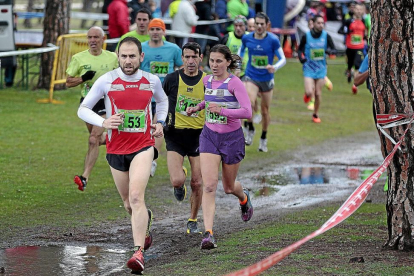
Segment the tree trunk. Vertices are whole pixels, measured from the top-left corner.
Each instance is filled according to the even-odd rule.
[[[44,36],[43,40],[42,47],[46,47],[48,43],[56,44],[58,37],[63,34],[67,34],[69,32],[70,6],[70,0],[47,0],[46,4],[44,20],[44,28],[43,32]],[[49,89],[51,75],[53,67],[54,52],[50,52],[42,54],[42,59],[39,78],[38,87],[39,88]]]
[[[27,12],[33,12],[33,10],[34,0],[28,0],[27,8]],[[25,28],[30,28],[32,27],[31,20],[32,19],[25,19],[23,24]]]
[[[370,74],[375,108],[377,114],[385,114],[400,113],[413,114],[414,92],[414,0],[371,0],[372,23],[370,57]],[[414,196],[413,192],[414,172],[414,132],[408,131],[401,148],[397,151],[388,169],[388,191],[386,208],[387,212],[388,240],[384,246],[389,249],[408,250],[414,250]],[[395,141],[399,140],[408,125],[403,125],[386,130]],[[384,135],[380,134],[381,147],[384,157],[392,150],[393,144]]]

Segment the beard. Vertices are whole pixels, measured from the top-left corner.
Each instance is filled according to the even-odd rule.
[[[122,72],[126,75],[131,75],[135,74],[138,70],[140,66],[140,64],[139,64],[135,67],[134,68],[132,64],[131,67],[128,67],[129,70],[133,69],[131,70],[133,71],[126,71],[126,70],[125,66],[121,66],[121,64],[119,64],[119,68],[120,67]]]

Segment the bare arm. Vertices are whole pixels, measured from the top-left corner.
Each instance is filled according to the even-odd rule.
[[[66,85],[68,88],[77,86],[82,83],[83,83],[82,77],[77,77],[67,76],[66,83]]]
[[[355,72],[354,79],[354,85],[357,86],[358,86],[364,83],[368,77],[369,75],[369,71],[367,70],[366,72],[360,73],[359,71]]]

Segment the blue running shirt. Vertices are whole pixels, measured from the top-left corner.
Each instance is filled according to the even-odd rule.
[[[245,48],[249,49],[248,50],[249,60],[247,64],[246,71],[245,75],[256,81],[264,82],[272,80],[274,77],[274,73],[269,73],[265,66],[269,64],[273,65],[275,55],[280,59],[282,58],[277,50],[280,48],[280,42],[277,36],[273,34],[268,32],[265,38],[259,39],[254,38],[254,32],[251,33],[243,36],[242,39],[242,46],[240,50],[240,55],[243,59]]]
[[[149,72],[159,77],[162,83],[163,83],[165,76],[170,73],[174,72],[174,66],[179,67],[183,65],[181,57],[181,49],[175,44],[165,41],[163,46],[159,47],[153,48],[149,46],[149,41],[145,41],[147,42],[142,43],[142,50],[144,54],[144,59],[140,67],[140,69],[144,71]]]

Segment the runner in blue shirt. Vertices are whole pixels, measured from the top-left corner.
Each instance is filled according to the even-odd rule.
[[[159,77],[162,83],[167,74],[174,72],[175,68],[182,66],[183,62],[181,58],[181,49],[175,44],[163,40],[166,28],[163,20],[156,18],[151,20],[148,26],[150,40],[142,43],[142,50],[144,54],[144,59],[141,65],[141,69],[151,73]],[[155,142],[155,148],[160,152],[162,146],[163,138],[157,138]],[[154,177],[157,166],[157,162],[154,160],[152,164],[151,172],[150,176]],[[155,116],[155,102],[152,98],[152,106],[154,121],[155,123],[157,119]]]
[[[248,49],[249,60],[247,64],[245,76],[246,88],[253,108],[259,92],[261,96],[262,130],[262,133],[259,146],[259,151],[263,152],[267,152],[267,130],[270,123],[270,114],[269,110],[273,94],[274,80],[274,73],[286,64],[286,60],[278,38],[273,34],[265,30],[270,20],[266,14],[259,12],[255,17],[255,32],[243,36],[242,41],[242,45],[239,53],[242,59],[246,48]],[[246,145],[252,144],[255,131],[252,120],[249,118],[248,123],[249,130],[246,136]],[[273,65],[275,54],[279,60]]]
[[[331,54],[335,54],[335,47],[331,37],[323,30],[324,26],[324,20],[322,16],[316,15],[314,18],[314,27],[302,37],[298,51],[299,60],[303,65],[303,71],[305,90],[304,101],[308,103],[311,98],[315,97],[314,112],[311,120],[316,123],[320,123],[321,119],[319,118],[318,113],[321,101],[322,92],[322,88],[325,84],[325,78],[327,74],[327,70],[326,57],[327,53]]]

